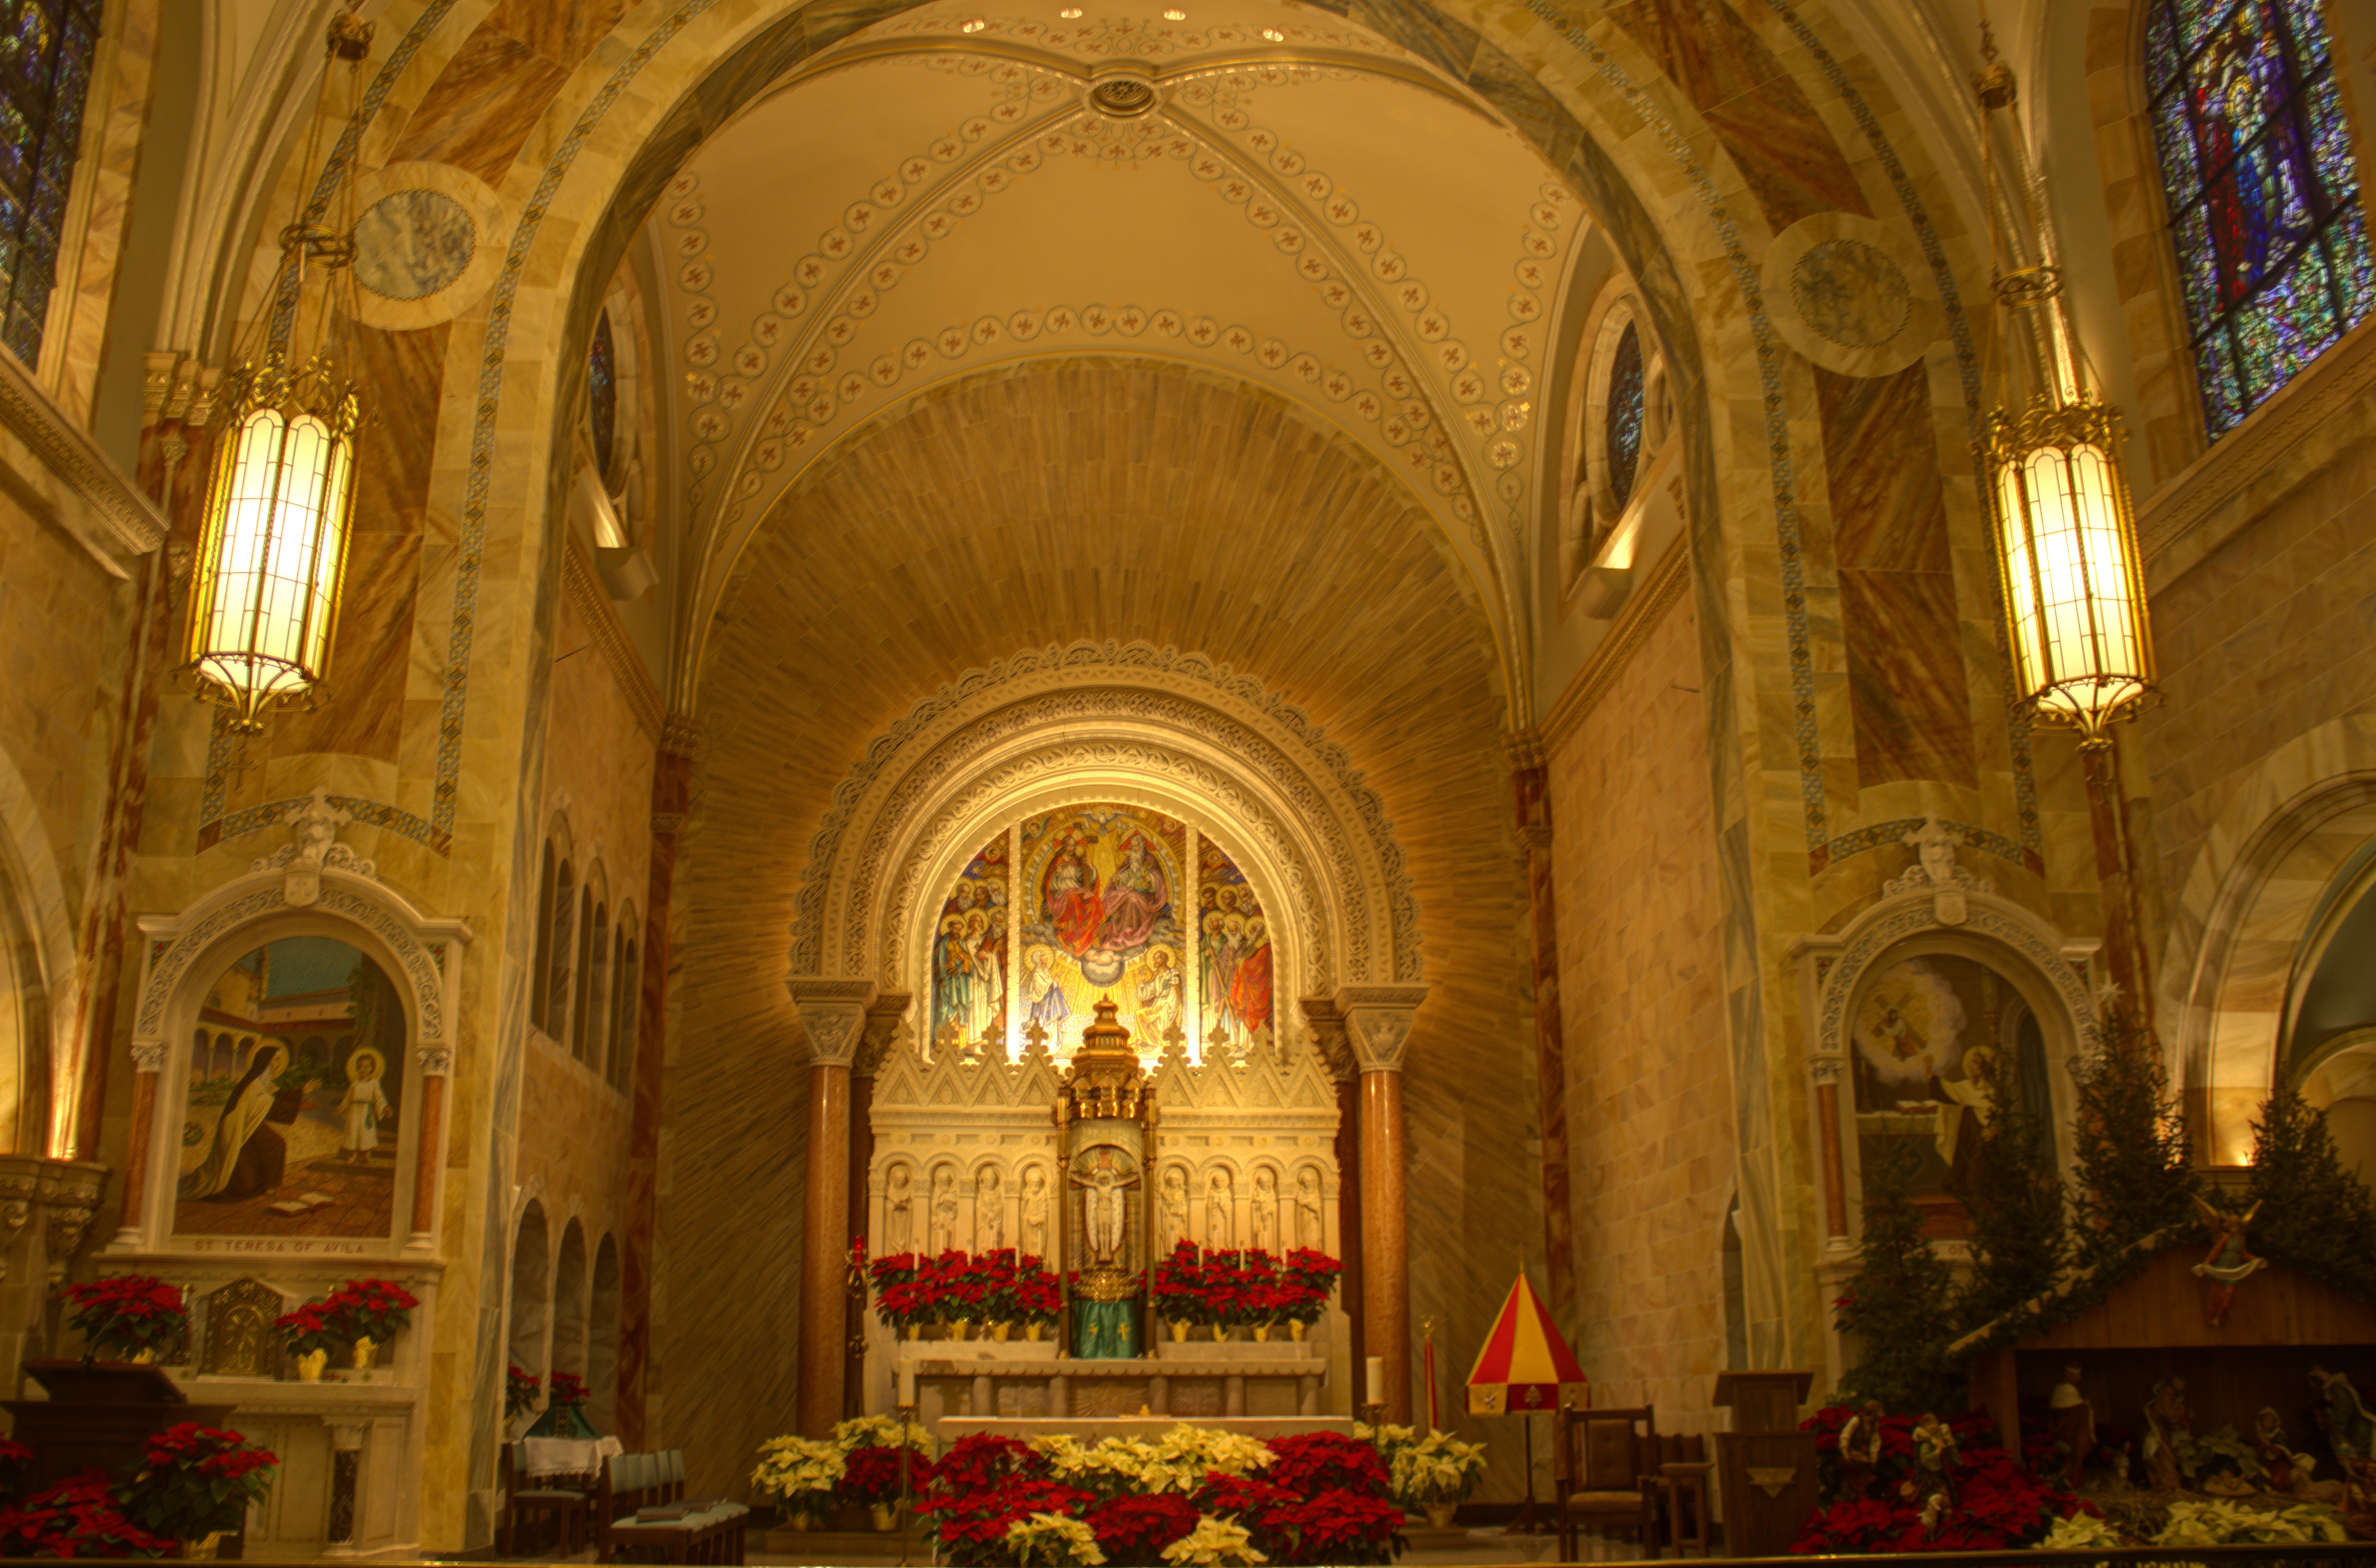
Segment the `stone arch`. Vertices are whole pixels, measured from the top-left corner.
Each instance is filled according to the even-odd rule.
[[[2275,1085],[2287,1007],[2310,921],[2334,877],[2376,831],[2376,717],[2362,715],[2331,721],[2280,746],[2241,778],[2187,873],[2177,900],[2162,965],[2169,1042],[2202,1157],[2216,1164],[2242,1164],[2251,1157],[2251,1122]]]
[[[585,1377],[588,1365],[589,1267],[583,1225],[574,1215],[564,1227],[552,1270],[551,1364],[552,1371]]]
[[[619,1250],[612,1233],[604,1233],[596,1248],[591,1277],[586,1374],[589,1388],[588,1418],[599,1432],[615,1431],[622,1289]]]
[[[1346,755],[1290,705],[1223,665],[1141,644],[1082,644],[1020,654],[944,688],[867,749],[816,836],[797,907],[791,960],[794,973],[864,973],[870,966],[888,984],[903,987],[923,949],[914,923],[929,909],[922,890],[945,886],[990,828],[1031,808],[1108,795],[1212,822],[1216,839],[1293,913],[1309,986],[1347,979],[1416,979],[1420,968],[1416,902],[1382,806]],[[1111,740],[1082,743],[1073,737],[1091,721]]]
[[[0,1069],[7,1077],[6,1103],[0,1103],[0,1127],[10,1137],[10,1151],[70,1158],[84,1073],[74,1023],[83,980],[75,947],[74,913],[39,807],[14,759],[0,754],[0,981],[6,983],[15,1004],[0,1010]]]
[[[509,1319],[505,1346],[511,1365],[541,1378],[548,1368],[548,1332],[552,1313],[550,1242],[544,1208],[540,1200],[531,1197],[523,1206],[515,1228],[510,1266]]]

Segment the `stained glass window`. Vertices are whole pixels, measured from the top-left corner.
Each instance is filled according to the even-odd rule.
[[[0,340],[30,368],[38,361],[69,185],[77,154],[91,62],[100,27],[100,0],[0,0],[0,291],[5,291],[5,314],[0,314]]]
[[[1623,329],[1612,355],[1606,398],[1606,446],[1611,498],[1621,512],[1629,503],[1635,480],[1643,436],[1645,415],[1645,370],[1637,326],[1630,321]]]
[[[588,355],[588,415],[598,470],[606,479],[610,476],[616,432],[617,395],[614,346],[608,311],[600,314]]]
[[[2222,435],[2368,314],[2375,288],[2350,138],[2318,0],[2151,0],[2145,48],[2153,121],[2209,434]]]

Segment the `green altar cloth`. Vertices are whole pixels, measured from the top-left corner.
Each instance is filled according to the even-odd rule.
[[[1073,1303],[1073,1355],[1078,1359],[1135,1358],[1140,1354],[1139,1334],[1142,1313],[1137,1298],[1113,1301],[1098,1301],[1076,1299]]]

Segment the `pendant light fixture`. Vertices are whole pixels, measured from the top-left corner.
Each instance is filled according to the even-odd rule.
[[[362,412],[352,378],[353,170],[344,171],[327,205],[315,205],[301,192],[291,221],[280,231],[281,260],[275,282],[218,398],[217,434],[189,602],[182,667],[195,678],[201,697],[228,708],[233,731],[256,733],[268,709],[312,703],[327,673],[339,603],[355,491],[355,438]],[[373,24],[342,11],[329,23],[325,76],[300,169],[305,176],[320,167],[320,142],[339,80],[345,77],[349,132],[359,130],[361,64],[370,49]]]

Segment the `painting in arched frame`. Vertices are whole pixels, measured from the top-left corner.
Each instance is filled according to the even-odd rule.
[[[393,1225],[407,1022],[401,992],[371,956],[335,937],[305,935],[279,939],[247,952],[218,974],[202,1002],[196,1029],[215,1041],[209,1050],[194,1050],[186,1070],[173,1224],[179,1236],[386,1239]]]
[[[2144,63],[2153,124],[2208,434],[2225,434],[2368,315],[2376,291],[2351,137],[2319,0],[2148,0]]]

